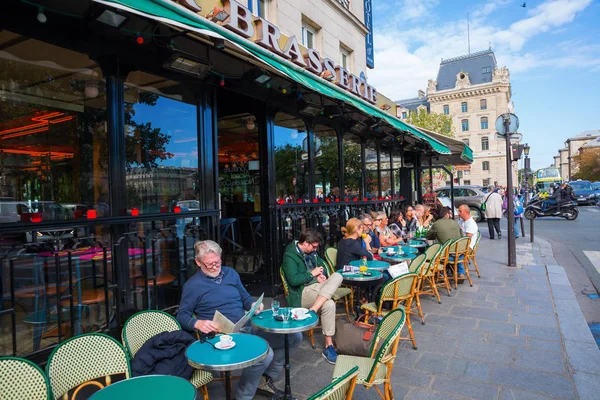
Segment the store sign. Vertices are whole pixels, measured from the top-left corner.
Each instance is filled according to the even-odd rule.
[[[281,33],[278,27],[263,18],[253,16],[250,10],[233,0],[224,0],[223,2],[230,18],[224,22],[223,26],[247,39],[252,39],[255,43],[300,66],[321,77],[331,77],[335,84],[373,104],[377,104],[377,90],[371,86],[363,79],[351,73],[341,66],[336,64],[331,58],[322,58],[317,50],[309,48],[304,54],[295,36],[290,36],[282,47],[280,45]]]
[[[369,31],[365,37],[366,47],[366,63],[367,67],[373,69],[374,67],[374,53],[373,38],[372,15],[372,0],[364,0],[364,22]]]
[[[202,8],[193,0],[172,0],[176,3],[181,5],[191,11],[198,13],[202,11]]]

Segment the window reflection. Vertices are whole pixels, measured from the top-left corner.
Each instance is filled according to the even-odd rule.
[[[129,74],[125,91],[126,178],[127,207],[140,213],[151,213],[181,211],[194,211],[200,208],[197,196],[198,150],[196,107],[193,96],[189,90],[177,82],[137,71]]]
[[[284,113],[280,112],[275,115],[275,158],[276,192],[278,202],[295,203],[299,201],[310,202],[308,187],[308,149],[307,136],[304,123],[300,118],[294,117]],[[319,147],[319,141],[315,144]]]
[[[392,173],[390,169],[390,149],[386,146],[382,146],[381,153],[381,181],[382,191],[381,196],[385,198],[390,198],[393,196],[391,186]]]
[[[334,202],[339,199],[340,194],[338,176],[339,159],[338,154],[338,142],[336,133],[334,129],[324,125],[317,125],[314,129],[315,139],[317,143],[315,158],[315,191],[319,200],[329,199],[329,201]]]
[[[362,177],[362,166],[360,136],[349,134],[345,134],[343,143],[344,155],[345,183],[345,197],[351,199],[362,199],[361,187]]]
[[[378,185],[379,181],[378,176],[377,151],[376,144],[374,140],[369,140],[366,144],[366,151],[365,155],[366,159],[366,176],[367,192],[365,196],[370,200],[375,199],[379,197],[379,192]]]

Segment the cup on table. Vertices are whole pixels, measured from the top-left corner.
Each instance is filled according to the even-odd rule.
[[[289,323],[290,316],[291,310],[288,308],[281,308],[280,310],[283,322],[285,324]]]
[[[297,319],[301,320],[305,318],[307,312],[306,309],[300,308],[298,308],[293,310],[293,315],[291,316],[295,319]]]
[[[278,300],[274,299],[273,299],[271,304],[272,314],[274,316],[278,315],[279,313],[280,307],[280,303]]]
[[[386,251],[388,255],[393,255],[395,253],[395,249],[391,247],[388,247]]]
[[[229,335],[221,335],[219,338],[220,343],[222,347],[227,347],[231,346],[233,342],[233,338]]]

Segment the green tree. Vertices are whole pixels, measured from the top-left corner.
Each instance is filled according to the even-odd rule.
[[[305,162],[301,160],[302,148],[299,144],[294,146],[288,143],[286,144],[275,148],[275,158],[276,190],[278,196],[282,196],[288,194],[294,194],[294,186],[292,181],[297,175],[296,170]],[[297,182],[298,185],[301,182]]]
[[[585,180],[596,181],[600,180],[600,149],[592,149],[584,151],[580,154],[574,157],[574,162],[576,170],[575,178]]]
[[[407,117],[407,122],[412,125],[419,127],[450,137],[454,137],[455,131],[452,121],[452,117],[449,115],[434,113],[428,113],[426,110],[422,109],[417,111],[410,111]]]

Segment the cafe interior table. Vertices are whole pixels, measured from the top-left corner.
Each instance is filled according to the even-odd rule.
[[[92,400],[128,400],[132,399],[157,400],[171,399],[186,400],[192,400],[196,399],[196,390],[191,382],[180,377],[167,375],[147,375],[127,379],[114,383],[93,394],[89,399]]]
[[[212,347],[220,341],[219,335],[212,339],[207,339],[206,342],[196,341],[187,348],[186,355],[189,364],[194,368],[225,373],[226,400],[231,400],[231,371],[244,368],[249,367],[258,363],[267,357],[269,346],[266,340],[258,336],[249,334],[237,333],[230,334],[235,343],[235,347],[225,350],[220,350]],[[166,398],[178,398],[170,396]]]
[[[301,320],[295,320],[291,319],[286,323],[274,319],[273,316],[272,310],[265,310],[259,314],[252,317],[251,322],[254,327],[263,331],[281,334],[284,334],[285,346],[285,363],[284,367],[285,371],[285,394],[283,398],[286,400],[294,399],[291,392],[290,374],[289,343],[288,335],[294,333],[303,332],[315,327],[318,323],[318,318],[317,314],[311,311],[308,318]]]

